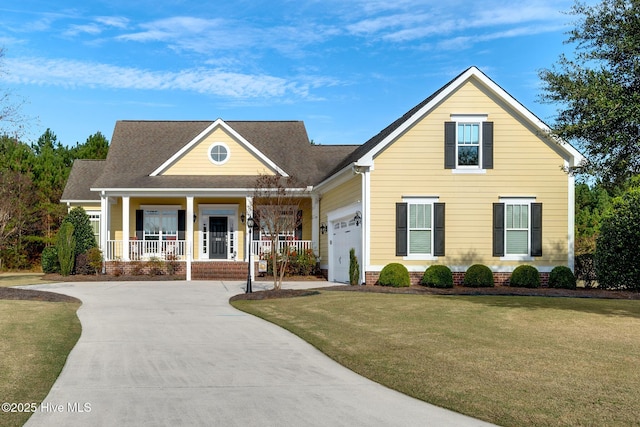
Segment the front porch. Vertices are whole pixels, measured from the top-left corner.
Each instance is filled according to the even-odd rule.
[[[174,261],[186,261],[186,240],[145,240],[141,241],[133,240],[126,242],[119,240],[108,240],[106,249],[103,254],[105,261],[147,261],[151,260]],[[314,249],[313,240],[279,240],[276,253],[280,254],[286,251],[302,252]],[[272,251],[272,242],[268,240],[254,240],[251,245],[251,256],[253,260],[265,259]],[[229,233],[223,238],[227,241],[237,240],[237,232]],[[224,260],[208,259],[196,259],[193,261],[210,262],[221,262]],[[225,261],[238,262],[236,258]],[[126,244],[129,249],[124,249]]]

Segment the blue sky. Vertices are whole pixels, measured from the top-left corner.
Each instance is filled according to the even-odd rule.
[[[109,140],[116,120],[304,120],[310,138],[321,144],[361,144],[471,65],[475,65],[542,119],[551,123],[556,107],[539,103],[540,85],[537,70],[551,67],[562,51],[569,53],[573,49],[563,43],[575,17],[561,13],[568,10],[574,2],[566,0],[495,1],[387,0],[270,0],[229,0],[222,2],[179,0],[3,0],[0,4],[0,44],[5,50],[0,77],[0,89],[25,102],[21,112],[30,118],[24,139],[32,141],[50,127],[64,145],[73,145],[100,130]]]

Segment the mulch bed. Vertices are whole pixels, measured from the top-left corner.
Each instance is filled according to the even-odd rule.
[[[27,300],[32,301],[55,302],[69,302],[82,303],[79,299],[69,296],[51,292],[5,287],[0,287],[0,300]]]
[[[398,288],[378,286],[351,286],[339,285],[337,286],[325,287],[320,290],[298,289],[288,289],[259,291],[248,294],[241,294],[234,296],[230,300],[261,300],[277,298],[287,298],[319,294],[323,290],[331,290],[349,292],[366,292],[425,295],[497,295],[512,296],[531,296],[618,299],[640,300],[640,292],[618,291],[588,288],[580,288],[573,290],[546,288],[529,289],[525,288],[514,288],[506,286],[499,286],[491,288],[470,288],[457,286],[453,288],[446,289],[430,288],[418,285],[402,288]],[[100,275],[81,275],[63,276],[55,274],[48,274],[43,276],[41,280],[57,282],[122,281],[165,280],[185,280],[184,276],[159,275],[155,276],[145,275],[128,276]],[[0,299],[60,302],[80,302],[77,298],[51,292],[5,287],[0,287]],[[323,280],[317,277],[292,277],[284,280]]]
[[[326,287],[314,292],[319,293],[323,290],[354,292],[364,292],[423,295],[464,295],[475,296],[484,295],[560,297],[583,298],[619,299],[640,300],[640,293],[636,292],[581,288],[574,290],[547,288],[530,289],[526,288],[515,288],[504,286],[489,288],[470,288],[457,286],[453,288],[445,289],[432,288],[416,285],[403,288],[398,288],[378,286],[338,286]],[[258,300],[313,295],[309,290],[298,290],[284,289],[277,291],[273,290],[256,292],[249,294],[242,294],[234,296],[231,300]]]

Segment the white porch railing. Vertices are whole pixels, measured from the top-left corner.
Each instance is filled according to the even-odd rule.
[[[130,261],[146,260],[153,258],[157,258],[165,260],[172,257],[177,260],[184,260],[186,253],[185,247],[186,243],[184,240],[141,240],[143,241],[133,240],[129,242],[128,256]],[[123,250],[123,240],[109,240],[107,243],[107,249],[105,253],[105,260],[125,260],[125,253]]]
[[[284,252],[287,248],[291,251],[294,250],[299,253],[308,250],[313,250],[313,241],[309,240],[280,240],[278,243],[278,248],[277,252],[280,253]],[[272,252],[272,242],[269,240],[256,240],[252,242],[252,253],[256,256],[261,257],[261,256]]]

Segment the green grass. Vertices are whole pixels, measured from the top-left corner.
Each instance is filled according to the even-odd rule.
[[[45,275],[42,273],[0,273],[0,287],[23,286],[29,285],[51,283],[40,279]]]
[[[81,329],[80,323],[76,315],[80,303],[71,303],[0,300],[0,384],[0,401],[12,403],[42,402],[61,371],[69,353],[79,338]],[[0,426],[22,426],[32,414],[28,413],[4,413],[0,414]]]
[[[504,426],[640,426],[640,301],[498,296],[426,296],[324,291],[319,296],[255,301],[234,301],[233,306],[285,327],[309,342],[340,363],[368,378],[425,401]]]

